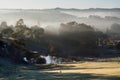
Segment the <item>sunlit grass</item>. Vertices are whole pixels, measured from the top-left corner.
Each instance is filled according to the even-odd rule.
[[[84,63],[70,64],[63,64],[59,65],[62,66],[66,67],[64,66],[68,67],[68,69],[66,68],[60,68],[62,71],[62,73],[85,73],[98,74],[99,75],[100,74],[107,75],[112,76],[110,75],[120,76],[120,63],[116,62],[84,62]],[[46,71],[49,72],[60,72],[60,70],[49,70],[51,71]],[[69,66],[73,66],[74,67],[69,68]]]

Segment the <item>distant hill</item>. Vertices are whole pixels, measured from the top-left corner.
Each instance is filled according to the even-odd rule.
[[[58,27],[61,23],[65,23],[73,21],[77,21],[76,22],[88,24],[96,27],[97,28],[104,30],[108,27],[109,27],[114,23],[119,23],[120,21],[120,8],[94,8],[84,9],[68,8],[70,9],[65,8],[61,8],[57,7],[58,8],[44,9],[0,9],[0,22],[5,21],[7,21],[9,25],[10,24],[15,25],[16,21],[21,18],[24,19],[26,25],[27,24],[29,25],[27,26],[37,25],[39,21],[40,25],[41,25],[45,27],[49,26]]]
[[[5,21],[10,22],[13,20],[15,21],[21,18],[22,18],[27,21],[36,22],[38,21],[43,22],[55,22],[68,21],[72,19],[72,20],[77,19],[77,17],[73,15],[68,14],[60,12],[61,11],[51,10],[42,10],[34,9],[36,10],[31,9],[27,10],[26,8],[26,10],[22,9],[1,9],[0,12],[0,17],[1,21]]]
[[[44,9],[47,10],[52,10],[65,11],[120,11],[120,8],[95,8],[83,9],[71,8],[62,8],[56,7],[58,8],[48,9]]]

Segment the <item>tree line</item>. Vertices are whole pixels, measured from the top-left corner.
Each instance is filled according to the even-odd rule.
[[[98,56],[98,54],[96,50],[99,48],[101,42],[102,42],[107,39],[108,39],[109,35],[107,34],[111,31],[109,29],[108,33],[104,33],[101,31],[97,30],[90,25],[89,25],[82,23],[78,23],[74,21],[72,22],[65,23],[61,23],[60,26],[58,34],[55,35],[53,34],[46,33],[44,28],[41,28],[41,27],[37,25],[30,27],[25,24],[23,19],[19,19],[16,23],[16,25],[14,26],[9,26],[8,27],[7,22],[2,22],[0,26],[0,36],[3,37],[16,39],[16,43],[15,41],[13,45],[15,45],[19,47],[19,48],[23,47],[23,51],[21,48],[22,51],[19,51],[22,56],[25,48],[26,49],[30,51],[28,47],[37,48],[39,49],[37,50],[43,49],[46,51],[40,52],[43,54],[49,54],[53,56],[63,57],[76,56]],[[33,44],[27,47],[28,44]],[[112,27],[111,30],[113,30]],[[27,55],[29,55],[28,53]],[[18,44],[20,45],[17,45]],[[39,51],[38,52],[40,53]],[[17,56],[17,53],[16,54]]]

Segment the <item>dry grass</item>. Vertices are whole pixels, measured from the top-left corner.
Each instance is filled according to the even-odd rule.
[[[83,62],[83,63],[69,64],[62,64],[59,66],[65,66],[62,68],[60,68],[63,74],[64,73],[87,73],[100,75],[115,76],[120,76],[120,63],[118,62]],[[49,72],[60,72],[60,70],[49,70],[51,71],[46,71]],[[69,67],[72,66],[74,67]]]

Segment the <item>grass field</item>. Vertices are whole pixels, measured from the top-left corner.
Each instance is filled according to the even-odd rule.
[[[120,80],[120,62],[79,62],[75,63],[68,64],[52,65],[37,65],[37,67],[33,66],[19,66],[20,72],[12,75],[5,76],[0,78],[0,80]],[[48,69],[41,69],[41,67],[45,67],[46,66],[52,66]]]

